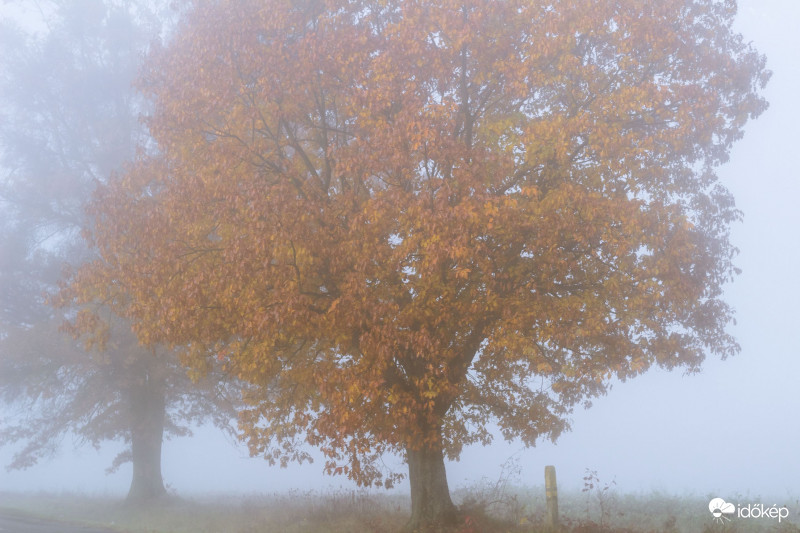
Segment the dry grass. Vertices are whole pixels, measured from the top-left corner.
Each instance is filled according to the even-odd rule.
[[[325,493],[310,491],[263,495],[211,495],[195,498],[170,498],[163,502],[143,508],[129,507],[118,498],[46,493],[30,494],[0,493],[0,508],[41,517],[91,525],[103,525],[120,532],[143,533],[391,533],[402,531],[408,517],[409,501],[406,496],[341,490]],[[786,501],[792,515],[779,525],[776,520],[735,520],[721,527],[713,523],[707,507],[710,498],[703,496],[675,496],[661,493],[621,495],[610,489],[559,494],[562,532],[577,533],[740,533],[761,532],[800,533],[799,522],[800,500]],[[454,491],[454,497],[462,512],[463,524],[449,531],[456,533],[538,533],[544,531],[544,488],[518,488],[506,483],[483,483]]]
[[[353,491],[338,491],[325,494],[313,492],[294,492],[270,495],[209,495],[198,498],[183,498],[171,497],[162,502],[144,507],[133,507],[117,498],[49,493],[26,494],[0,493],[0,508],[39,517],[89,525],[102,525],[121,532],[138,533],[245,533],[279,532],[298,533],[392,532],[401,529],[407,519],[407,498],[396,498]]]

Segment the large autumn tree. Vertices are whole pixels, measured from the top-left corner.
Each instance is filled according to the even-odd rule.
[[[147,109],[146,102],[131,86],[148,45],[167,27],[153,2],[117,2],[113,0],[71,0],[37,3],[41,17],[33,29],[20,27],[7,17],[0,19],[0,236],[0,446],[15,446],[9,468],[26,468],[58,451],[66,437],[98,447],[109,441],[123,442],[123,450],[110,466],[112,470],[129,461],[133,466],[128,500],[150,500],[166,495],[161,468],[162,441],[171,436],[187,436],[198,422],[210,421],[230,431],[236,412],[232,383],[222,380],[193,383],[175,354],[162,347],[144,348],[130,332],[130,324],[113,316],[97,301],[91,311],[102,314],[108,326],[90,352],[58,329],[65,317],[45,302],[43,292],[56,292],[64,263],[78,264],[93,255],[79,235],[87,220],[83,208],[96,184],[108,181],[148,138],[137,116]],[[71,317],[78,309],[66,308],[63,313]]]
[[[131,319],[141,342],[186,346],[185,362],[201,370],[215,358],[240,377],[261,386],[239,418],[251,452],[276,460],[303,459],[301,441],[320,447],[328,459],[326,469],[366,484],[391,482],[375,461],[385,452],[400,452],[408,462],[412,501],[411,528],[455,520],[443,464],[467,444],[490,441],[489,422],[528,445],[564,432],[572,406],[603,393],[612,378],[628,379],[655,365],[698,370],[705,355],[726,357],[738,349],[724,329],[733,312],[721,299],[722,285],[735,274],[728,226],[739,217],[731,196],[714,175],[748,120],[766,109],[758,93],[768,77],[763,58],[731,29],[736,2],[707,0],[307,1],[220,0],[195,2],[171,45],[151,55],[141,87],[157,104],[149,127],[160,153],[139,158],[120,183],[102,190],[94,203],[95,229],[90,236],[101,257],[74,277],[66,295],[82,302],[100,298]],[[96,321],[83,315],[75,326],[91,331]]]

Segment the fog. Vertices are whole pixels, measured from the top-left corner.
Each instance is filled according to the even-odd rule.
[[[797,322],[800,287],[796,266],[800,265],[800,210],[797,206],[800,190],[797,167],[797,126],[800,122],[800,31],[800,3],[793,0],[741,0],[736,27],[766,56],[773,76],[765,92],[771,108],[746,127],[745,137],[734,146],[729,162],[719,170],[721,182],[731,190],[745,219],[733,226],[732,242],[741,250],[736,262],[743,272],[726,290],[725,298],[736,310],[736,324],[729,328],[741,346],[741,353],[724,361],[708,358],[700,374],[690,376],[657,370],[615,386],[606,396],[594,400],[591,409],[575,408],[571,431],[564,433],[556,443],[543,442],[527,450],[518,442],[505,443],[498,433],[492,446],[465,448],[460,461],[446,464],[451,489],[500,477],[509,461],[521,469],[516,483],[541,486],[545,465],[556,465],[560,488],[579,490],[586,468],[596,471],[602,482],[614,481],[619,492],[658,491],[721,496],[744,494],[781,497],[800,494],[800,462],[796,453],[800,435],[800,353]],[[197,427],[193,438],[175,438],[165,443],[162,463],[165,484],[179,494],[210,492],[264,492],[355,487],[342,476],[330,477],[322,475],[322,462],[280,469],[259,458],[248,458],[246,448],[236,444],[212,426]],[[124,494],[130,483],[130,466],[123,466],[116,474],[104,474],[119,448],[112,444],[97,451],[90,447],[75,448],[67,436],[56,456],[24,471],[0,472],[0,490],[45,490]],[[10,463],[13,447],[0,447],[0,465]],[[385,461],[403,469],[396,457]],[[408,491],[405,482],[394,490]]]

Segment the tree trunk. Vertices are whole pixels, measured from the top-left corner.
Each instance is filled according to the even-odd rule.
[[[407,450],[407,457],[409,468],[409,478],[411,490],[411,502],[412,512],[408,527],[409,531],[418,532],[434,531],[457,523],[457,516],[456,509],[450,497],[446,476],[443,451],[440,446],[432,449]]]
[[[133,467],[133,476],[127,499],[130,503],[143,503],[161,498],[166,494],[161,471],[161,456],[165,419],[165,406],[166,382],[158,364],[152,364],[144,368],[136,383],[132,384],[130,391],[131,433],[131,455]]]

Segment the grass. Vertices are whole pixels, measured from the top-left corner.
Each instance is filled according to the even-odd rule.
[[[237,496],[220,494],[191,498],[169,497],[161,502],[143,507],[130,506],[119,498],[64,494],[40,493],[0,493],[0,509],[19,514],[92,526],[104,526],[120,532],[139,533],[245,533],[279,532],[298,533],[392,532],[400,530],[407,519],[407,499],[354,491],[338,491],[324,494],[292,491],[284,494],[262,495],[257,494]]]
[[[0,493],[0,507],[5,511],[80,524],[108,527],[118,532],[139,533],[390,533],[401,532],[408,518],[409,500],[407,496],[341,490],[325,493],[310,491],[263,495],[211,495],[193,498],[171,497],[161,503],[143,508],[132,508],[117,498],[53,493]],[[735,519],[725,524],[715,524],[708,510],[709,496],[677,496],[656,492],[648,494],[621,495],[610,485],[595,484],[583,491],[559,493],[559,511],[563,532],[574,533],[772,533],[800,533],[800,501],[787,502],[791,515],[779,523],[774,519]],[[544,488],[517,488],[507,483],[481,483],[454,491],[454,499],[462,511],[465,523],[452,531],[456,533],[544,533]]]

